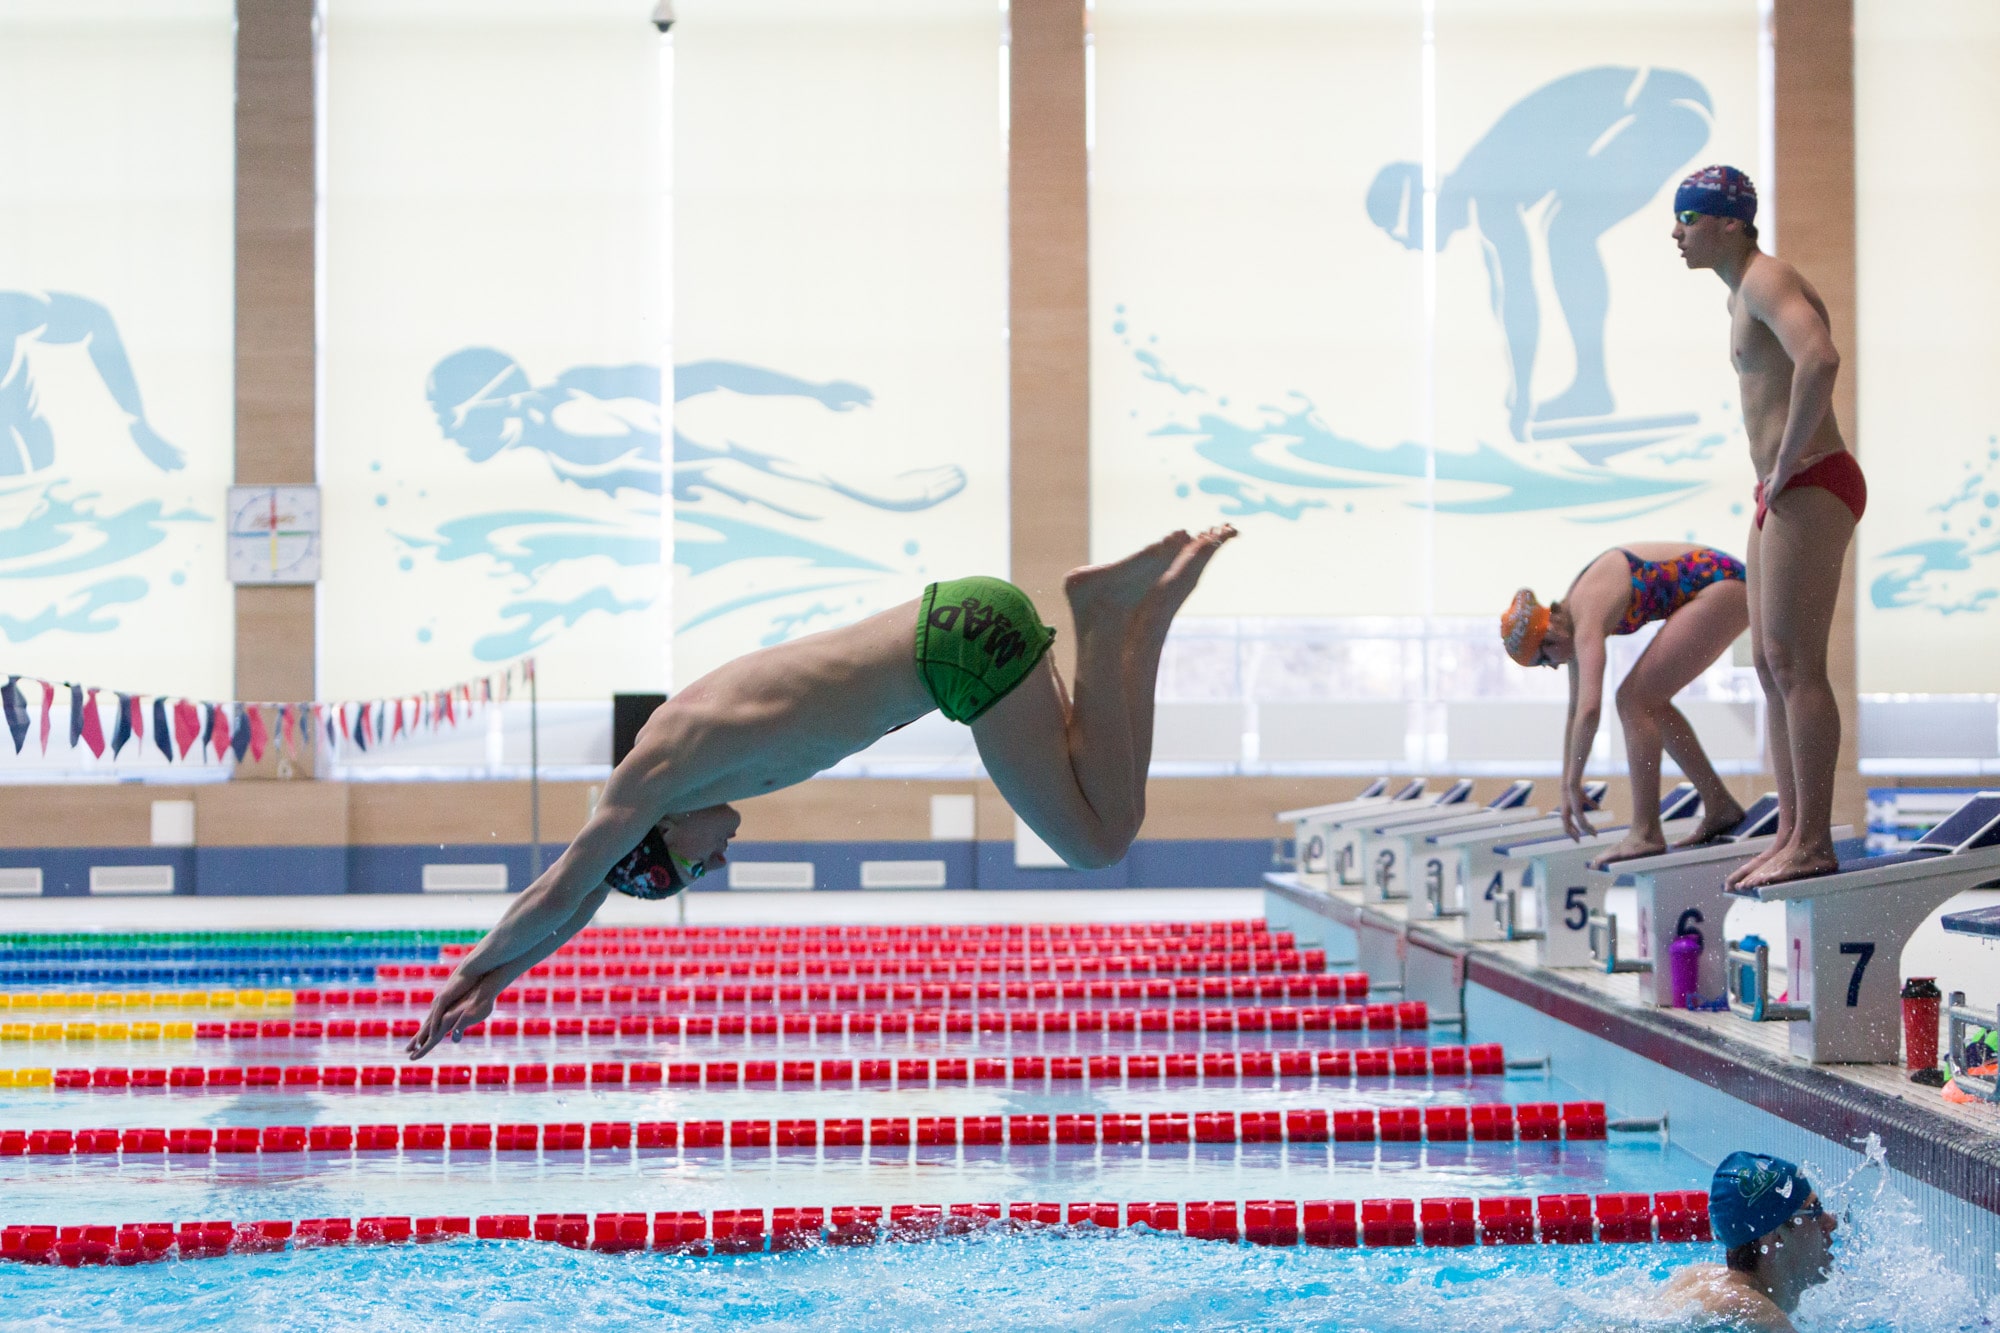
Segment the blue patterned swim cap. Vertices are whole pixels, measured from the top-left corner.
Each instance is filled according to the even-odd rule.
[[[1796,1165],[1774,1157],[1739,1150],[1726,1157],[1714,1173],[1710,1193],[1710,1222],[1715,1239],[1728,1248],[1740,1246],[1772,1232],[1805,1207],[1815,1190]]]
[[[1757,196],[1755,186],[1746,175],[1736,168],[1725,165],[1709,165],[1688,176],[1677,189],[1673,207],[1675,212],[1691,211],[1712,216],[1732,218],[1754,224],[1757,208]]]

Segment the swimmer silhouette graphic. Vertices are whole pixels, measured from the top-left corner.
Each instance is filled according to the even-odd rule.
[[[211,521],[166,493],[147,494],[149,478],[185,470],[185,456],[153,427],[146,416],[137,380],[114,319],[102,304],[74,294],[0,290],[0,585],[9,589],[0,618],[0,637],[17,644],[51,633],[101,635],[120,628],[116,608],[145,601],[152,589],[149,574],[130,563],[168,540],[171,526]],[[42,374],[60,356],[86,362],[117,414],[119,439],[107,440],[76,424],[109,415],[78,401],[76,374]],[[146,496],[122,507],[107,505],[101,490],[114,480],[119,490]],[[150,467],[130,467],[128,446]]]
[[[1712,125],[1712,101],[1699,80],[1675,70],[1598,66],[1577,71],[1539,87],[1508,108],[1438,183],[1436,248],[1441,250],[1461,229],[1476,228],[1488,271],[1492,308],[1504,331],[1510,366],[1509,425],[1516,440],[1529,439],[1532,423],[1607,417],[1616,409],[1606,362],[1605,325],[1612,294],[1598,239],[1613,226],[1641,210],[1708,142]],[[1567,389],[1537,404],[1531,389],[1543,318],[1533,281],[1533,243],[1527,214],[1546,200],[1541,230],[1551,279],[1575,353],[1575,377]],[[1369,217],[1410,250],[1424,248],[1421,169],[1416,162],[1394,162],[1382,168],[1366,195]]]
[[[781,642],[810,622],[839,612],[810,599],[814,593],[880,583],[886,588],[911,572],[857,548],[853,537],[869,514],[920,512],[948,502],[965,490],[967,473],[954,463],[863,479],[860,459],[854,475],[839,476],[730,440],[710,444],[675,430],[670,482],[663,464],[660,372],[649,364],[574,367],[539,385],[512,356],[490,347],[468,347],[440,359],[429,375],[425,393],[440,430],[473,464],[524,451],[538,455],[560,482],[617,502],[616,518],[602,508],[564,514],[544,501],[534,510],[471,514],[444,522],[432,535],[403,537],[409,546],[431,548],[439,561],[484,558],[517,587],[537,588],[551,572],[578,573],[592,560],[624,567],[657,562],[660,497],[670,494],[677,533],[675,561],[695,583],[677,603],[683,631],[729,616],[762,615],[761,642]],[[870,407],[875,399],[866,387],[846,381],[817,382],[739,361],[707,360],[676,367],[672,383],[676,402],[724,392],[746,398],[805,399],[837,414]],[[546,642],[551,625],[595,611],[622,615],[651,605],[599,586],[567,599],[543,597],[511,601],[497,610],[515,625],[480,639],[474,653],[483,660],[501,660]],[[705,589],[702,578],[754,561],[770,562],[770,575],[754,588]]]
[[[183,467],[183,454],[158,435],[146,420],[136,379],[111,315],[102,305],[73,294],[0,291],[0,352],[4,352],[4,370],[0,372],[0,476],[15,476],[44,471],[55,464],[55,437],[37,392],[33,347],[83,343],[105,389],[128,417],[131,443],[160,470],[171,471]]]

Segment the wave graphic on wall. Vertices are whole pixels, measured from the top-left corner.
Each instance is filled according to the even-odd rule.
[[[1925,611],[1944,617],[1985,613],[2000,596],[2000,558],[2000,475],[2000,436],[1989,436],[1978,460],[1966,460],[1956,484],[1937,502],[1925,508],[1926,520],[1936,524],[1937,535],[1896,547],[1874,557],[1877,570],[1869,585],[1870,602],[1876,609]]]

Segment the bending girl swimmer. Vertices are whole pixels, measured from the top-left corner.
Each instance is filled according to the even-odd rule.
[[[1501,619],[1502,639],[1511,658],[1523,666],[1568,666],[1570,682],[1561,807],[1565,830],[1574,838],[1593,832],[1582,787],[1584,769],[1599,726],[1607,637],[1632,633],[1653,620],[1666,622],[1618,688],[1616,702],[1624,730],[1633,801],[1633,820],[1626,838],[1597,861],[1598,866],[1667,850],[1658,815],[1661,754],[1664,747],[1701,794],[1703,818],[1682,846],[1705,842],[1737,824],[1744,812],[1714,770],[1689,722],[1671,702],[1674,696],[1717,659],[1749,625],[1744,566],[1712,547],[1655,541],[1605,551],[1583,569],[1563,600],[1543,607],[1530,589],[1520,589]]]

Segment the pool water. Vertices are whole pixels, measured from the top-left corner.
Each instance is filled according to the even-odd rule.
[[[1090,1329],[1351,1330],[1360,1333],[1602,1332],[1688,1328],[1686,1316],[1661,1306],[1657,1285],[1692,1258],[1714,1259],[1713,1248],[1653,1245],[1382,1251],[1273,1250],[1127,1232],[1067,1236],[1019,1234],[725,1258],[593,1254],[528,1243],[486,1242],[389,1249],[329,1249],[115,1269],[0,1269],[0,1307],[12,1328],[57,1330],[116,1327],[186,1330],[253,1327],[369,1330],[573,1328],[892,1330]],[[1833,1281],[1810,1294],[1796,1322],[1803,1333],[1934,1333],[1991,1327],[2000,1310],[1973,1308],[1964,1286],[1904,1236],[1893,1201],[1877,1201],[1870,1235],[1843,1241]]]
[[[118,1268],[0,1267],[0,1322],[11,1328],[257,1328],[624,1327],[873,1329],[1132,1328],[1582,1330],[1686,1327],[1657,1297],[1657,1282],[1686,1263],[1720,1258],[1710,1244],[1332,1250],[1221,1244],[1146,1230],[1015,1231],[728,1257],[592,1253],[540,1243],[459,1239],[443,1244],[315,1248]],[[1613,1133],[1605,1141],[1188,1143],[470,1151],[404,1149],[301,1153],[0,1156],[0,1224],[128,1223],[167,1220],[629,1212],[901,1204],[1480,1197],[1705,1189],[1709,1168],[1661,1133]],[[1592,1070],[1540,1067],[1503,1076],[1117,1077],[851,1087],[624,1085],[418,1088],[0,1089],[0,1129],[554,1123],[1316,1110],[1612,1100],[1613,1115],[1656,1115],[1591,1085]],[[450,1063],[890,1057],[1294,1049],[1459,1043],[1457,1031],[1187,1032],[1175,1031],[682,1038],[482,1035],[442,1055]],[[1951,1331],[1992,1319],[1912,1236],[1916,1213],[1865,1174],[1821,1191],[1852,1214],[1834,1278],[1800,1311],[1800,1329]],[[220,1042],[169,1039],[5,1043],[0,1063],[12,1067],[394,1063],[398,1044],[386,1039],[243,1038]]]

